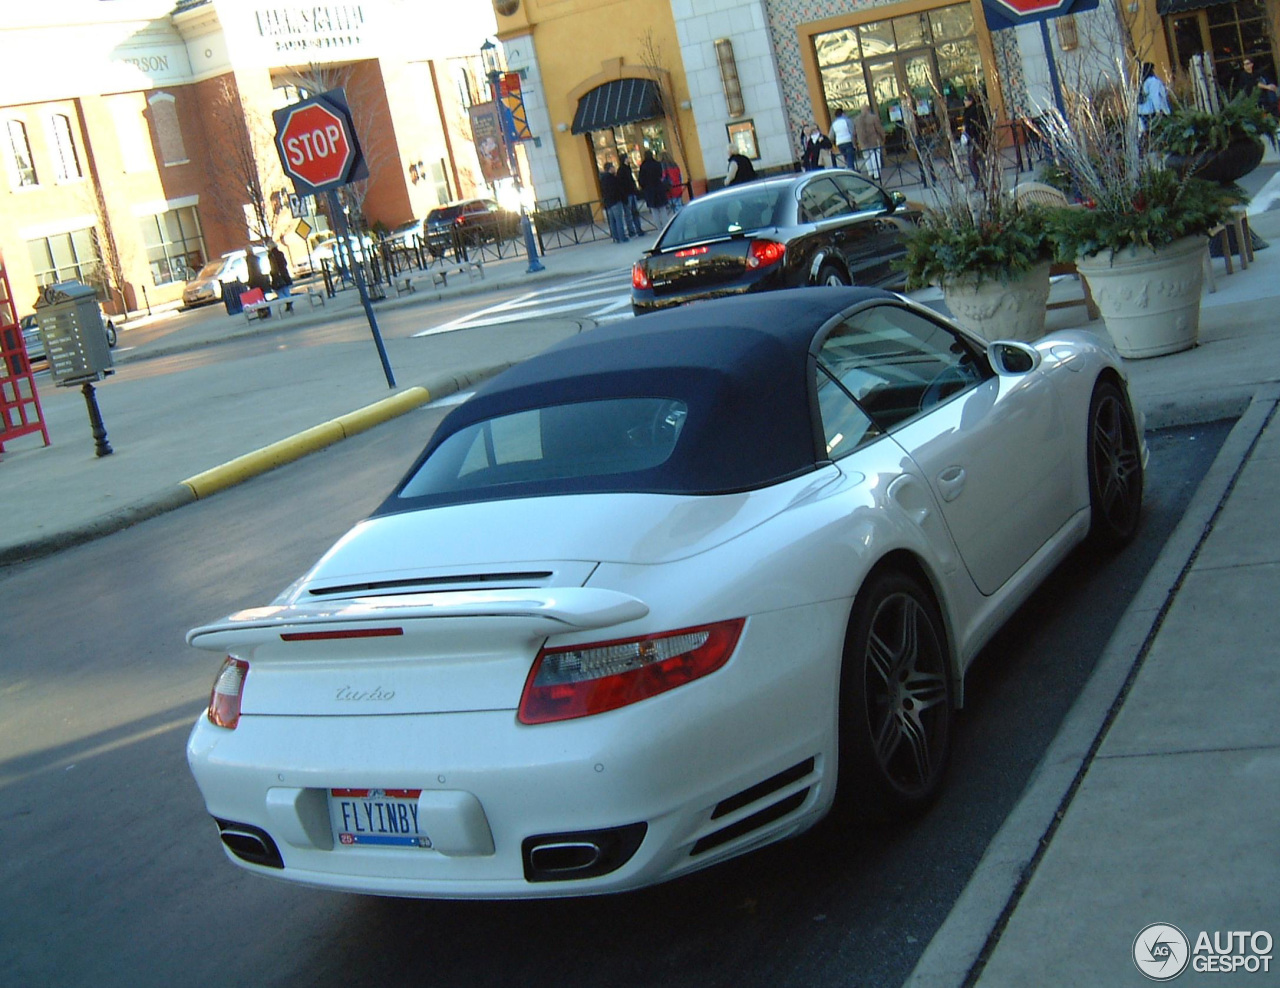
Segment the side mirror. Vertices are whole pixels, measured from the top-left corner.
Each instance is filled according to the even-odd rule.
[[[894,191],[889,194],[888,212],[892,213],[906,204],[907,200],[905,194],[899,191]]]
[[[1034,347],[1020,341],[995,341],[988,345],[986,352],[989,363],[999,376],[1019,376],[1029,373],[1037,368],[1041,361],[1041,355]]]

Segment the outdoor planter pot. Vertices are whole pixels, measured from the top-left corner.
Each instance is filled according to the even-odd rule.
[[[1117,252],[1106,252],[1077,259],[1078,272],[1086,279],[1117,351],[1126,358],[1147,358],[1192,348],[1197,343],[1203,275],[1203,266],[1208,237],[1192,234],[1156,250],[1131,246]]]
[[[977,284],[973,279],[946,280],[941,289],[954,321],[964,328],[988,341],[1013,339],[1030,342],[1044,335],[1046,309],[1050,286],[1050,262],[1044,261],[1006,283],[998,278],[988,278]]]
[[[1228,185],[1257,168],[1264,155],[1263,143],[1248,136],[1237,136],[1226,148],[1216,151],[1205,151],[1191,155],[1168,154],[1166,164],[1170,167],[1187,171],[1202,179]]]

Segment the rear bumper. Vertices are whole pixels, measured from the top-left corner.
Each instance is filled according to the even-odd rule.
[[[312,886],[394,896],[444,898],[561,897],[621,891],[655,884],[806,829],[826,812],[834,792],[835,683],[847,605],[755,618],[767,674],[733,675],[748,634],[727,667],[703,680],[609,713],[555,724],[520,726],[512,710],[416,715],[326,717],[245,715],[234,732],[213,727],[202,715],[189,737],[187,758],[210,813],[240,835],[259,829],[278,847],[280,867],[228,853],[228,858],[251,871]],[[350,847],[336,842],[328,820],[327,797],[330,788],[422,789],[419,805],[433,847]],[[582,844],[592,832],[621,844],[603,871],[530,880],[530,848]],[[786,664],[780,669],[779,652],[788,641]]]
[[[736,282],[695,291],[681,292],[658,296],[651,290],[631,290],[632,314],[639,315],[700,301],[749,293],[781,289],[787,287],[780,271],[752,281]]]

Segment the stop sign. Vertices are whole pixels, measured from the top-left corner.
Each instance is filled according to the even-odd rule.
[[[1068,14],[1080,13],[1097,8],[1099,0],[983,0],[988,29],[996,30],[1032,22],[1041,22]]]
[[[1067,12],[1073,5],[1073,0],[987,0],[992,4],[1002,9],[1005,17],[1015,21],[1024,18],[1053,16]]]
[[[330,99],[331,93],[322,95],[277,111],[273,114],[277,125],[276,144],[285,173],[293,179],[300,192],[311,193],[343,185],[355,178],[353,166],[360,160],[359,148],[344,101]]]

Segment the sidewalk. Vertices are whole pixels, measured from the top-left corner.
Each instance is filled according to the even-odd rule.
[[[1280,211],[1263,211],[1280,193],[1274,178],[1255,200],[1254,229],[1272,243],[1247,270],[1226,278],[1217,260],[1217,292],[1203,299],[1200,345],[1189,352],[1129,363],[1133,391],[1152,427],[1241,416],[1026,790],[909,980],[912,986],[1146,985],[1131,955],[1135,938],[1150,923],[1174,924],[1196,945],[1199,932],[1264,931],[1280,938],[1280,717],[1280,664],[1274,644],[1280,632],[1280,427],[1273,422],[1280,391]],[[340,435],[459,388],[585,327],[573,319],[522,327],[502,326],[387,342],[401,387],[391,401],[369,343],[274,350],[227,367],[199,363],[172,375],[149,372],[147,360],[129,359],[98,392],[115,455],[95,460],[83,400],[75,391],[44,386],[41,393],[55,445],[14,441],[0,459],[0,496],[8,524],[0,536],[0,566],[71,544],[192,500],[197,493],[182,480],[225,470],[242,455],[277,442],[282,453],[306,452],[318,422]],[[599,244],[550,252],[545,275],[526,275],[523,258],[486,266],[485,280],[379,303],[379,313],[464,293],[527,284],[552,276],[626,269],[650,239],[625,245]],[[209,345],[258,328],[224,317],[149,344],[139,356]],[[1270,984],[1278,975],[1200,973],[1189,965],[1179,984]],[[1083,307],[1051,312],[1050,327],[1086,324]],[[336,308],[281,320],[281,330],[335,318]]]
[[[1275,307],[1280,296],[1280,212],[1261,212],[1250,217],[1254,230],[1277,246],[1261,252],[1247,272],[1217,278],[1218,292],[1203,299],[1200,347],[1181,354],[1129,363],[1132,388],[1152,427],[1241,416],[1032,779],[907,983],[912,988],[1141,985],[1151,983],[1134,961],[1134,951],[1157,950],[1152,972],[1165,977],[1187,958],[1178,985],[1266,985],[1280,983],[1279,968],[1245,948],[1225,958],[1195,947],[1229,942],[1230,931],[1269,933],[1255,941],[1268,954],[1280,928],[1280,717],[1280,664],[1275,643],[1280,637],[1280,428],[1274,417],[1280,394],[1280,344]],[[1153,924],[1173,924],[1188,938],[1185,948],[1166,930],[1142,931]],[[1172,960],[1162,971],[1163,942],[1171,942]],[[1220,973],[1223,963],[1243,965],[1231,974]],[[1279,184],[1257,203],[1266,206]]]

